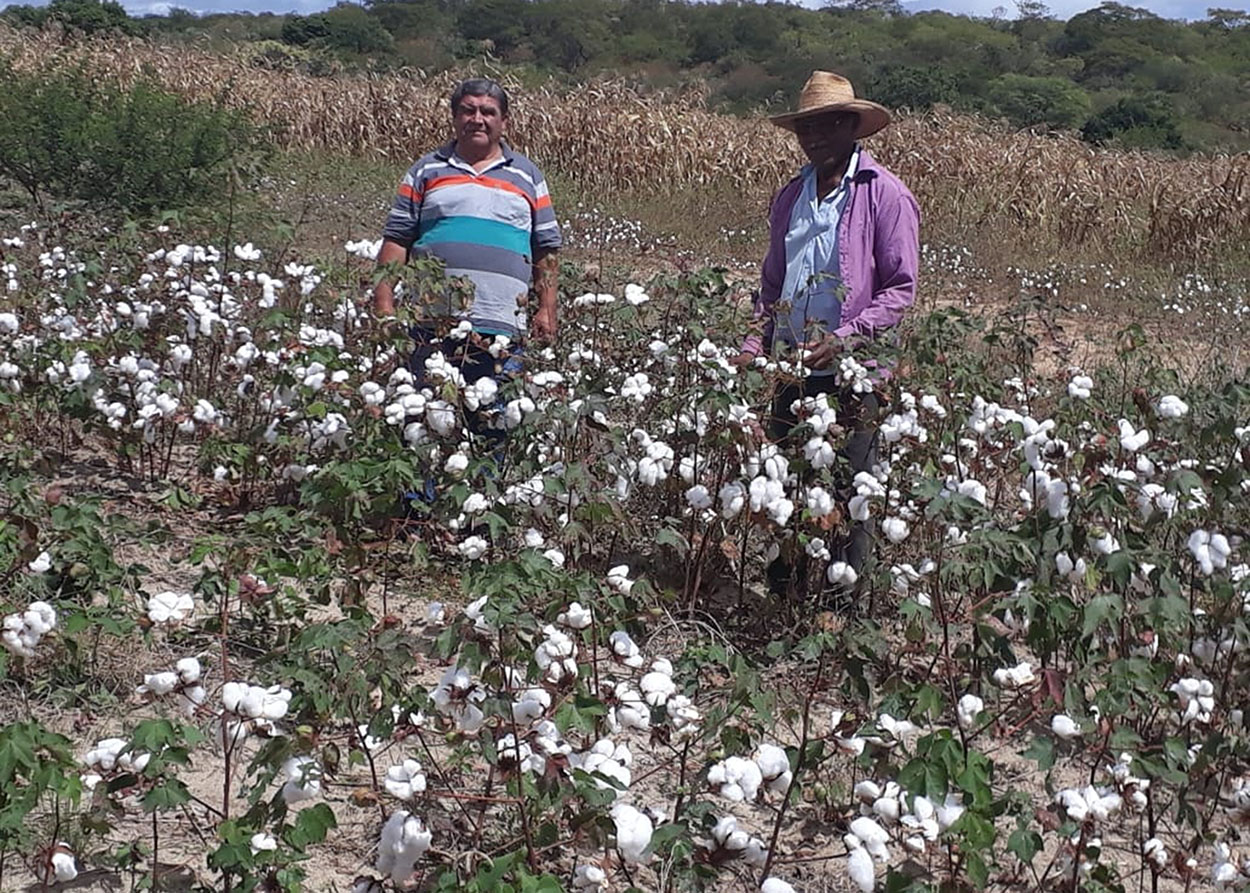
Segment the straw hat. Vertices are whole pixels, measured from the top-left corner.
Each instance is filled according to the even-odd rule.
[[[818,70],[813,72],[800,92],[799,105],[796,111],[768,118],[772,123],[787,130],[794,131],[796,119],[833,111],[847,111],[859,114],[859,125],[854,138],[859,139],[875,133],[887,126],[892,118],[884,107],[869,101],[855,98],[853,86],[845,77],[831,72]]]

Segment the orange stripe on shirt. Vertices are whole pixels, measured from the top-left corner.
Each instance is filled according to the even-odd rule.
[[[542,205],[536,204],[535,199],[520,187],[504,180],[483,176],[475,177],[467,175],[450,175],[432,179],[426,182],[426,193],[441,187],[454,185],[473,184],[498,189],[521,196],[535,210]]]
[[[419,203],[422,199],[422,193],[411,186],[407,184],[401,184],[398,190],[399,196],[406,198]]]

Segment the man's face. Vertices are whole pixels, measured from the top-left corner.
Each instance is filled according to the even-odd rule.
[[[453,127],[459,146],[466,148],[475,148],[481,150],[493,150],[501,140],[506,119],[502,114],[498,101],[492,97],[465,95],[461,99],[453,114]]]
[[[811,163],[818,167],[827,162],[841,159],[849,155],[853,146],[858,117],[853,113],[835,111],[797,119],[793,125],[801,147]]]

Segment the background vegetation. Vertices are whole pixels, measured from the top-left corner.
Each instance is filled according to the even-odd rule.
[[[849,75],[861,92],[893,107],[921,111],[942,103],[958,110],[1006,118],[1013,126],[1080,130],[1088,141],[1168,149],[1245,150],[1250,144],[1250,14],[1213,8],[1205,20],[1190,23],[1163,19],[1145,10],[1111,2],[1066,21],[1055,20],[1038,0],[1019,0],[1018,17],[982,19],[937,12],[907,14],[896,0],[854,0],[818,10],[780,3],[687,3],[664,0],[419,0],[341,5],[311,16],[229,14],[197,17],[185,11],[135,20],[112,0],[55,0],[46,7],[12,6],[2,16],[15,24],[38,26],[53,20],[89,34],[108,29],[225,46],[246,45],[259,65],[299,67],[320,75],[351,67],[374,69],[413,66],[431,74],[475,60],[489,59],[531,76],[580,81],[608,72],[626,75],[645,88],[707,83],[712,105],[739,113],[787,104],[812,68],[835,67]]]

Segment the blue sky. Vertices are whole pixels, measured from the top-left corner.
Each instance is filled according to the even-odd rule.
[[[294,12],[306,14],[333,6],[334,0],[172,0],[120,0],[132,15],[141,15],[151,13],[163,14],[173,5],[197,12],[225,12],[240,11],[285,13]],[[1214,6],[1237,9],[1246,8],[1245,1],[1202,0],[1122,0],[1129,5],[1141,7],[1168,18],[1205,18],[1207,8]],[[1005,8],[1009,17],[1016,12],[1012,0],[910,0],[903,5],[913,10],[939,9],[955,13],[983,16],[991,16],[997,6]],[[1051,0],[1048,4],[1054,17],[1066,20],[1080,12],[1098,6],[1101,0]],[[821,6],[823,0],[801,0],[807,6]],[[46,0],[25,0],[41,6]],[[0,0],[0,6],[7,5],[7,0]]]

